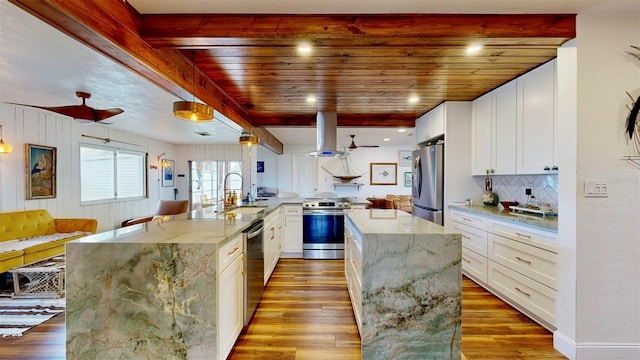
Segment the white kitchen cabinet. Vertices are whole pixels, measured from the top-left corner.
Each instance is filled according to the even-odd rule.
[[[416,132],[415,130],[417,144],[437,136],[443,135],[445,126],[445,109],[444,104],[440,104],[440,105],[431,110],[417,119],[416,120]]]
[[[451,208],[450,226],[462,233],[462,272],[483,287],[495,294],[544,326],[551,329],[555,328],[555,298],[557,282],[556,269],[557,256],[556,233],[554,232],[519,224],[509,221],[503,221],[474,212],[458,210]]]
[[[347,218],[345,218],[345,257],[344,261],[345,269],[345,276],[357,326],[360,333],[362,332],[362,274],[362,235],[358,232]]]
[[[244,259],[242,245],[242,234],[223,246],[219,251],[218,294],[218,355],[217,359],[226,359],[232,348],[243,327],[244,319],[243,299],[244,295],[243,266]]]
[[[517,159],[516,170],[518,174],[542,174],[557,171],[556,140],[556,133],[555,112],[557,91],[556,70],[556,60],[553,60],[523,75],[517,79],[518,97],[517,142]]]
[[[492,290],[499,293],[500,297],[518,309],[526,313],[534,315],[534,319],[547,328],[555,329],[556,320],[555,309],[556,290],[545,286],[509,268],[489,260],[488,267],[488,283]]]
[[[458,231],[462,234],[462,270],[464,274],[483,284],[487,283],[487,251],[488,247],[487,238],[487,219],[485,218],[453,210],[450,211],[450,227]]]
[[[364,204],[352,204],[351,207],[351,209],[366,209],[366,205]]]
[[[283,205],[283,212],[284,225],[283,238],[283,250],[281,256],[289,258],[302,258],[303,250],[303,230],[302,205]]]
[[[282,207],[278,208],[264,218],[263,248],[264,256],[264,284],[266,285],[278,262],[282,248]]]
[[[474,100],[472,104],[472,175],[482,175],[493,174],[497,175],[516,174],[516,135],[517,111],[516,81],[514,80]]]

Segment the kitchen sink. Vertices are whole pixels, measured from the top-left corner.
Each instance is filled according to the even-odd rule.
[[[254,214],[259,212],[266,208],[266,206],[253,206],[249,207],[239,207],[232,210],[227,211],[224,213],[231,214]]]

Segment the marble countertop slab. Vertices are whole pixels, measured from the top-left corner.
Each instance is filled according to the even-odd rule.
[[[208,207],[201,210],[175,216],[159,216],[149,222],[116,229],[80,238],[75,242],[82,243],[111,242],[146,243],[223,243],[239,234],[257,220],[262,219],[283,205],[290,204],[301,205],[305,198],[271,198],[264,200],[241,203],[236,207],[265,207],[262,211],[252,214],[237,214],[232,218],[221,209],[214,207]],[[355,204],[368,203],[366,199],[354,197],[349,199]]]
[[[518,224],[548,231],[557,232],[558,228],[558,216],[545,216],[545,217],[533,215],[519,214],[503,210],[496,206],[489,206],[479,205],[471,206],[450,204],[449,209],[456,210],[473,214],[481,215],[499,220],[512,222]]]
[[[455,231],[418,217],[400,210],[392,209],[371,209],[359,210],[354,209],[344,211],[362,234],[447,234],[456,233]]]

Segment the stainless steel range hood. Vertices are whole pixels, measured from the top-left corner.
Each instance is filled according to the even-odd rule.
[[[318,112],[316,117],[317,133],[317,150],[313,152],[309,153],[309,155],[319,157],[333,157],[340,158],[348,155],[346,152],[337,150],[337,144],[336,140],[337,136],[337,113],[333,112]]]

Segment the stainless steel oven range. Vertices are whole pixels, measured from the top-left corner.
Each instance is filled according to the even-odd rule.
[[[352,206],[348,199],[321,199],[313,198],[303,201],[303,258],[308,259],[344,259],[344,209],[348,209]]]

